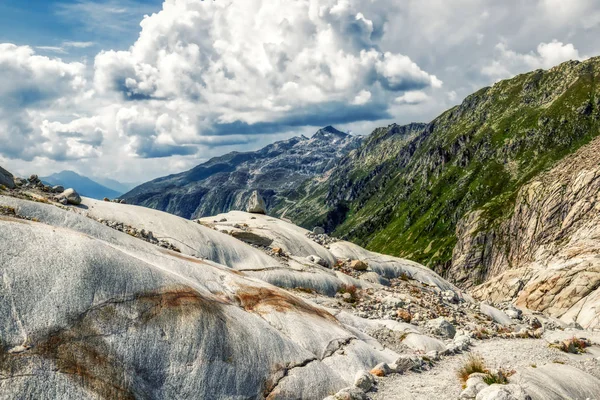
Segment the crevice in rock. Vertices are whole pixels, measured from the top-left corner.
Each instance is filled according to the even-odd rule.
[[[329,342],[324,350],[322,355],[320,358],[321,361],[333,355],[338,351],[349,345],[349,344],[354,341],[359,339],[355,337],[351,337],[344,339],[334,339]],[[330,348],[332,344],[336,345]]]
[[[274,382],[267,382],[267,386],[263,393],[265,398],[268,400],[274,398],[270,396],[276,396],[276,391],[279,385],[289,374],[293,369],[306,367],[306,366],[315,361],[319,361],[316,357],[314,358],[307,359],[299,363],[287,366],[281,370],[277,371],[274,375],[281,374]]]

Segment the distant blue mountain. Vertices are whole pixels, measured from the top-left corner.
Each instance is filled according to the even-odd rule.
[[[60,185],[66,188],[74,188],[80,195],[96,199],[101,199],[105,198],[113,199],[119,197],[122,193],[109,188],[98,183],[84,176],[82,176],[72,171],[63,171],[49,176],[40,178],[44,182],[50,185]]]
[[[96,182],[106,187],[122,194],[128,192],[142,183],[139,182],[135,183],[131,182],[120,182],[113,179],[106,178],[92,177],[91,179]]]

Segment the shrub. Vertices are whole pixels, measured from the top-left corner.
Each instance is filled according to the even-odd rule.
[[[470,354],[466,356],[462,365],[457,372],[457,376],[464,385],[471,374],[476,373],[482,373],[487,374],[488,370],[482,357],[478,354],[474,353],[470,353]]]
[[[495,371],[490,371],[486,366],[484,359],[479,354],[471,353],[464,360],[462,367],[457,371],[457,375],[461,382],[465,385],[471,374],[478,373],[486,374],[483,380],[487,385],[498,384],[508,384],[508,378],[513,375],[516,371],[500,368]]]
[[[586,348],[590,346],[590,343],[585,339],[581,339],[576,337],[572,337],[572,338],[565,340],[561,342],[555,343],[550,344],[550,346],[558,349],[564,352],[574,354],[580,354],[586,352]]]
[[[508,377],[514,375],[515,371],[511,370],[507,370],[500,368],[496,371],[492,372],[488,372],[486,377],[483,379],[485,383],[489,385],[496,384],[508,384]]]

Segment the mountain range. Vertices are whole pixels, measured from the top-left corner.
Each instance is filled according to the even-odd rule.
[[[573,154],[599,134],[600,104],[597,85],[600,58],[593,58],[584,62],[570,61],[546,71],[538,70],[496,83],[469,96],[459,105],[448,110],[428,124],[392,125],[377,129],[365,139],[345,139],[337,132],[333,141],[318,134],[311,139],[297,138],[274,144],[254,153],[233,153],[210,161],[186,173],[157,180],[137,188],[125,196],[128,201],[192,218],[245,207],[244,201],[252,189],[259,189],[265,197],[271,214],[285,217],[306,228],[321,226],[335,236],[350,240],[372,250],[416,260],[451,278],[460,270],[470,269],[469,278],[459,278],[466,286],[481,283],[490,277],[488,269],[490,263],[489,242],[466,246],[472,254],[460,254],[466,242],[481,240],[482,233],[493,236],[496,229],[514,213],[519,191],[542,173]],[[457,231],[476,211],[478,223],[470,238]],[[306,157],[322,162],[308,162],[310,167],[299,173],[299,167],[306,164]],[[291,153],[297,156],[293,162],[288,161]],[[335,131],[330,126],[319,132]]]
[[[298,194],[297,190],[308,178],[320,176],[334,168],[339,159],[361,145],[362,138],[349,135],[329,126],[319,130],[310,138],[302,136],[275,143],[253,152],[235,152],[219,157],[214,158],[186,172],[157,179],[139,186],[122,196],[128,203],[141,205],[165,211],[186,218],[197,218],[237,209],[244,209],[252,192],[257,189],[265,199],[268,207],[273,208],[285,209],[286,205],[293,205]]]
[[[81,195],[92,198],[99,199],[107,198],[111,199],[115,199],[125,192],[131,189],[133,185],[121,183],[115,180],[109,179],[91,179],[81,175],[73,171],[64,171],[40,178],[44,182],[50,185],[60,185],[66,188],[73,188],[78,191]]]

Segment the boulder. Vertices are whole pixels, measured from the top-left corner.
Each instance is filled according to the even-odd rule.
[[[10,189],[14,189],[15,187],[15,183],[14,178],[12,174],[1,167],[0,168],[0,185],[2,185]]]
[[[373,377],[369,372],[365,371],[359,371],[356,375],[354,382],[354,387],[355,385],[358,389],[359,388],[365,392],[368,392],[372,387],[374,383],[375,382]]]
[[[80,205],[82,200],[80,196],[73,188],[65,190],[62,194],[61,193],[58,197],[59,201],[63,204],[65,202],[60,200],[66,199],[67,203],[73,205]]]
[[[252,194],[249,200],[248,205],[248,212],[250,213],[261,214],[267,214],[265,201],[264,200],[260,194],[255,190]]]
[[[397,359],[395,363],[390,366],[391,370],[396,373],[403,373],[411,370],[416,371],[420,369],[422,362],[417,356],[409,355],[403,355]]]
[[[51,188],[51,191],[54,193],[62,193],[66,190],[65,189],[64,187],[60,185],[56,185]]]
[[[430,351],[436,350],[442,352],[446,351],[446,346],[443,342],[439,340],[425,335],[414,333],[410,333],[405,338],[402,343],[414,350],[420,351],[426,353]]]
[[[350,264],[351,268],[352,268],[357,271],[365,271],[368,269],[368,265],[362,261],[360,260],[352,260]]]
[[[465,384],[465,389],[460,393],[459,399],[470,400],[475,400],[479,392],[485,389],[489,386],[484,380],[487,376],[487,374],[481,373],[474,373],[470,375]]]
[[[531,398],[519,385],[513,384],[504,385],[496,384],[492,385],[482,389],[477,395],[475,399],[478,400],[531,400]]]
[[[512,319],[521,319],[521,314],[523,313],[519,310],[515,308],[509,308],[504,311],[506,315],[510,317]]]
[[[337,400],[363,400],[368,399],[364,392],[360,389],[356,387],[350,387],[340,390],[339,392],[332,396],[332,399]]]
[[[321,234],[325,234],[325,230],[321,227],[316,227],[313,229],[313,233],[316,234],[320,235]]]
[[[484,303],[481,303],[480,308],[481,312],[489,317],[495,322],[501,325],[508,326],[514,323],[508,315],[502,311],[498,309]]]
[[[442,317],[436,319],[428,321],[427,325],[435,334],[444,338],[450,339],[454,338],[456,334],[456,330],[454,326],[444,318]]]
[[[384,377],[388,375],[392,372],[392,370],[388,364],[384,362],[383,362],[374,367],[370,372],[372,375],[380,377]]]

